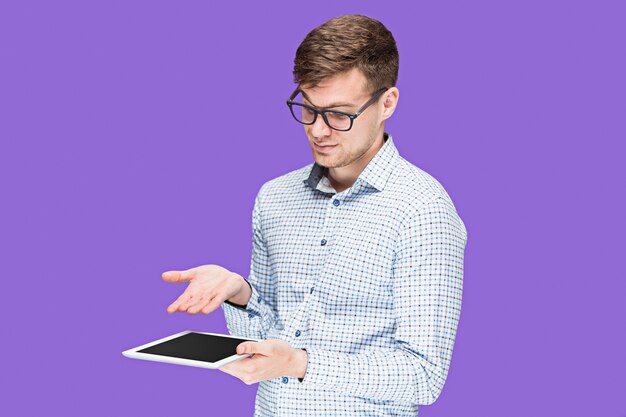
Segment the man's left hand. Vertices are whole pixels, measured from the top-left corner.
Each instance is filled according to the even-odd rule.
[[[287,376],[303,378],[306,372],[308,361],[308,356],[305,350],[293,348],[287,342],[276,339],[271,339],[258,342],[244,342],[238,345],[236,350],[237,354],[250,354],[254,355],[220,367],[219,369],[238,378],[248,385],[282,376]]]

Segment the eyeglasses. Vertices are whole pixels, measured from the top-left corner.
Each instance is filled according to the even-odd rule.
[[[349,131],[352,127],[354,120],[365,111],[368,107],[374,103],[387,88],[382,88],[376,91],[370,99],[360,108],[355,113],[345,112],[334,110],[319,110],[314,107],[301,103],[292,101],[301,91],[298,87],[286,101],[294,118],[297,122],[307,125],[311,125],[315,123],[318,114],[321,115],[324,121],[331,129],[339,131]]]

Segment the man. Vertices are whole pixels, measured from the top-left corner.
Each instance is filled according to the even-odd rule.
[[[303,125],[316,162],[265,183],[257,194],[253,212],[253,257],[248,280],[217,265],[205,265],[185,271],[167,271],[162,277],[169,282],[190,282],[184,293],[168,307],[168,312],[209,313],[222,306],[231,335],[265,340],[241,343],[236,352],[254,355],[220,368],[249,384],[259,382],[255,416],[370,415],[416,416],[418,404],[430,404],[437,398],[446,379],[459,317],[462,291],[463,257],[467,233],[445,189],[432,177],[402,158],[383,127],[396,108],[400,91],[395,87],[398,71],[398,53],[393,36],[380,22],[358,14],[334,18],[310,32],[297,50],[293,75],[298,87],[288,101],[292,116]]]

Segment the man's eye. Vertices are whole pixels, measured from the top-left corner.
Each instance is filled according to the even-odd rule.
[[[348,119],[348,116],[344,114],[341,113],[329,112],[327,113],[327,117],[331,118],[335,120],[344,120]]]

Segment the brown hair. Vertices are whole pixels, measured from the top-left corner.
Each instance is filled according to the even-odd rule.
[[[374,91],[384,87],[389,88],[395,85],[398,77],[399,57],[395,40],[392,34],[381,22],[363,15],[347,15],[333,18],[309,32],[298,48],[295,56],[293,73],[295,84],[316,86],[324,79],[355,68],[361,69],[367,80],[369,89]]]

